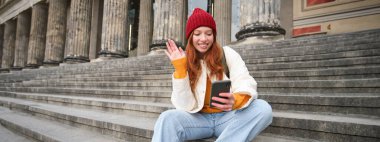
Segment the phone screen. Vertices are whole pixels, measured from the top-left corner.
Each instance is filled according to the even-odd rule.
[[[230,80],[224,80],[220,81],[216,81],[212,82],[210,100],[210,107],[216,107],[212,105],[213,102],[220,103],[222,102],[219,102],[212,100],[212,96],[213,98],[214,96],[223,98],[224,97],[219,96],[219,93],[226,93],[230,92],[231,82]]]

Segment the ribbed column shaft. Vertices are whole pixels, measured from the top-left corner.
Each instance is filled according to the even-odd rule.
[[[89,52],[90,34],[91,18],[91,14],[92,0],[72,0],[70,6],[70,15],[68,20],[70,21],[68,29],[68,32],[66,36],[67,40],[66,53],[67,54],[63,60],[67,63],[73,63],[88,62],[89,60]]]
[[[1,67],[3,54],[3,50],[4,36],[4,24],[1,24],[0,27],[0,69]]]
[[[279,15],[280,7],[280,0],[241,0],[240,3],[240,31],[236,34],[236,38],[239,40],[249,37],[256,36],[267,36],[284,35],[286,31],[280,27]]]
[[[127,40],[127,31],[128,27],[129,27],[127,22],[128,18],[128,0],[105,0],[104,3],[103,14],[102,37],[100,56],[124,57],[128,56],[128,52],[127,43],[126,38]]]
[[[44,59],[45,49],[46,36],[47,20],[48,10],[48,6],[46,3],[42,2],[33,6],[32,11],[31,27],[29,43],[28,48],[28,54],[27,67],[33,68],[41,66]]]
[[[175,0],[157,0],[155,1],[156,5],[156,10],[154,13],[154,24],[153,31],[152,50],[162,49],[166,49],[166,45],[167,39],[171,39],[175,41],[176,42],[178,46],[182,46],[183,48],[183,41],[181,41],[184,33],[184,28],[182,23],[184,22],[182,16],[184,15],[183,12],[185,1]]]
[[[142,0],[144,1],[140,1],[139,23],[139,27],[138,31],[139,31],[138,35],[138,39],[137,54],[139,56],[147,54],[149,51],[149,47],[151,43],[152,37],[153,27],[152,16],[152,0]]]
[[[217,29],[217,41],[223,46],[229,44],[231,41],[231,25],[232,5],[232,1],[230,0],[217,0],[215,1],[214,2],[214,18],[216,23]]]
[[[1,67],[4,69],[9,69],[13,66],[14,58],[15,45],[16,29],[16,24],[17,26],[16,20],[7,20],[9,21],[5,22],[4,37],[3,50],[2,63]]]
[[[92,7],[91,26],[90,45],[89,54],[89,58],[90,60],[95,59],[98,57],[98,53],[100,52],[101,48],[101,39],[102,25],[103,11],[104,1],[102,0],[93,0],[92,3]]]
[[[67,0],[50,0],[49,3],[49,7],[48,22],[47,26],[46,43],[45,56],[43,64],[57,65],[62,62],[63,62],[65,43],[66,35],[66,28],[67,6]]]
[[[14,63],[13,68],[20,68],[18,69],[24,68],[27,62],[28,50],[29,38],[31,23],[31,14],[29,10],[28,10],[21,13],[17,16],[17,27],[16,34],[15,53],[15,59]]]

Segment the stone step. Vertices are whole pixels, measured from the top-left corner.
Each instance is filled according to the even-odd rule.
[[[127,116],[126,114],[121,115],[108,112],[75,108],[70,107],[45,104],[15,99],[2,98],[0,103],[4,106],[19,109],[27,109],[28,112],[46,116],[52,119],[63,119],[60,121],[69,121],[66,123],[74,123],[80,125],[84,124],[93,127],[105,129],[109,131],[117,131],[111,134],[123,132],[144,138],[151,138],[155,118]],[[308,113],[304,112],[296,112],[274,111],[274,120],[267,132],[273,127],[273,129],[279,128],[286,129],[294,129],[306,131],[306,133],[318,133],[321,137],[319,139],[327,135],[334,135],[334,139],[345,139],[349,138],[357,140],[378,140],[379,138],[378,134],[380,129],[380,120],[368,118],[359,118]],[[284,132],[280,135],[285,135],[292,134],[291,130],[290,132]],[[310,135],[305,135],[301,138],[309,138]]]
[[[310,112],[322,114],[330,114],[343,115],[357,117],[380,118],[380,100],[380,94],[362,93],[326,93],[322,94],[314,93],[303,93],[305,94],[297,93],[259,93],[259,98],[268,101],[271,105],[274,110],[287,111],[295,111]]]
[[[300,111],[330,114],[348,115],[358,117],[369,117],[380,118],[380,96],[376,94],[321,94],[282,94],[260,93],[259,98],[266,100],[271,104],[273,109],[285,111]],[[52,94],[11,92],[0,91],[0,96],[20,99],[24,99],[47,103],[69,106],[73,106],[111,111],[123,113],[135,114],[141,116],[158,116],[159,113],[168,109],[173,109],[172,103],[155,103],[147,101],[138,101],[119,99],[114,99],[96,98],[89,96],[73,96]]]
[[[51,80],[44,80],[36,81],[32,80],[34,81],[29,81],[23,82],[21,86],[18,87],[55,87],[76,88],[93,88],[114,89],[127,89],[130,87],[138,88],[140,87],[144,87],[141,89],[146,89],[154,91],[154,90],[158,91],[163,90],[171,90],[172,86],[172,81],[170,80],[161,80],[151,81],[147,80],[143,81],[133,81],[113,82],[87,82],[79,81],[81,82],[71,81]]]
[[[287,57],[298,56],[309,55],[309,56],[321,54],[325,54],[327,55],[332,54],[336,54],[349,52],[353,52],[363,50],[369,50],[376,49],[380,46],[380,42],[379,41],[364,43],[360,41],[357,42],[349,44],[345,43],[341,44],[337,43],[332,43],[328,44],[320,43],[318,45],[308,46],[296,46],[284,48],[271,49],[269,45],[267,50],[257,50],[250,48],[242,49],[232,47],[244,58],[242,59],[255,59],[266,58]]]
[[[378,135],[380,132],[380,119],[355,117],[349,116],[337,116],[333,115],[317,114],[306,112],[273,111],[273,121],[269,128],[263,131],[266,133],[273,133],[273,134],[290,136],[299,137],[318,140],[323,141],[355,141],[378,142],[380,139],[380,135]]]
[[[68,81],[75,82],[110,82],[110,81],[114,82],[133,81],[138,81],[136,82],[143,81],[164,81],[171,80],[172,78],[172,74],[159,74],[155,75],[141,75],[123,76],[105,76],[99,77],[101,76],[93,77],[82,77],[68,78],[66,77],[58,80],[66,82]],[[51,79],[47,80],[50,81],[50,80]]]
[[[377,65],[376,66],[380,64],[380,56],[375,56],[371,57],[364,57],[354,58],[334,59],[329,60],[313,61],[289,62],[280,63],[276,63],[260,64],[254,65],[248,64],[247,67],[249,71],[257,71],[278,70],[276,71],[285,70],[301,70],[319,69],[323,68],[342,67],[361,67],[373,65]]]
[[[80,142],[120,142],[124,140],[114,138],[107,135],[96,132],[94,132],[77,127],[72,126],[54,121],[35,116],[25,113],[13,111],[9,109],[4,107],[0,107],[0,123],[5,126],[9,129],[13,130],[28,136],[39,141],[47,141],[51,142],[55,141]]]
[[[363,67],[352,67],[330,68],[321,69],[303,70],[293,70],[271,71],[251,71],[250,74],[258,81],[264,81],[287,80],[336,80],[347,79],[370,78],[379,78],[380,70],[380,66],[367,66]],[[151,80],[166,79],[171,80],[171,75],[172,70],[160,70],[158,71],[150,71],[128,72],[101,72],[89,74],[65,75],[57,75],[41,77],[33,80],[54,80],[58,79],[68,81],[66,80],[77,81],[97,81],[101,82],[112,81],[117,82],[121,81],[134,80]],[[163,75],[163,72],[168,73]]]
[[[101,132],[101,133],[118,139],[122,139],[126,141],[137,141],[142,142],[149,141],[153,133],[153,128],[156,118],[150,117],[146,117],[136,116],[125,114],[121,114],[104,111],[89,109],[78,108],[63,106],[54,105],[22,100],[17,99],[5,98],[0,99],[0,104],[5,107],[11,108],[15,110],[19,110],[35,116],[43,117],[43,118],[78,127],[82,130],[90,130],[96,132]],[[40,127],[45,125],[39,124]]]
[[[366,66],[364,67],[352,67],[330,68],[323,69],[303,70],[294,70],[272,71],[251,71],[250,74],[258,81],[271,81],[294,80],[336,80],[349,79],[372,78],[380,78],[380,66]],[[107,82],[111,81],[115,82],[128,81],[138,81],[143,80],[147,81],[150,80],[154,81],[159,80],[171,80],[172,74],[161,74],[158,71],[156,75],[152,74],[144,74],[144,72],[138,72],[141,74],[133,74],[135,73],[128,74],[128,72],[110,72],[106,73],[95,73],[91,74],[69,75],[60,75],[36,79],[33,80],[56,80],[58,79],[62,81],[76,81],[91,82],[95,81],[100,82]],[[145,71],[148,73],[155,73],[153,72]]]
[[[258,82],[258,87],[259,91],[271,89],[289,89],[287,90],[296,89],[333,89],[331,90],[338,89],[348,89],[353,88],[351,89],[356,89],[379,88],[372,91],[378,91],[380,87],[380,78],[374,78],[372,79],[355,79],[333,80],[300,80],[286,81],[288,80],[282,81],[262,81]],[[160,81],[139,81],[117,82],[69,82],[71,81],[66,82],[58,80],[50,80],[48,81],[32,81],[24,82],[21,87],[54,87],[77,88],[102,88],[106,89],[113,88],[127,89],[129,87],[144,87],[148,88],[153,87],[162,87],[170,90],[172,83],[170,80]],[[267,90],[263,92],[268,92]]]
[[[358,79],[336,80],[314,80],[298,81],[300,80],[294,81],[268,81],[258,82],[258,92],[268,92],[291,93],[380,93],[380,78],[375,78],[373,79]]]
[[[380,58],[379,56],[371,56],[367,57],[343,58],[335,58],[328,60],[320,60],[300,61],[296,59],[292,62],[277,62],[273,63],[251,64],[247,64],[247,66],[250,71],[271,70],[284,70],[317,69],[324,68],[339,67],[356,66],[361,67],[368,64],[369,65],[373,64],[374,65],[379,64]],[[76,77],[81,76],[94,76],[100,73],[106,73],[110,74],[110,70],[112,70],[112,73],[118,73],[127,75],[131,74],[138,75],[142,74],[146,74],[152,69],[134,70],[127,70],[124,68],[111,68],[113,69],[104,70],[104,72],[101,70],[88,71],[80,73],[76,72],[71,73],[67,72],[64,74],[57,74],[54,76],[58,77],[73,76],[74,73]],[[156,72],[153,69],[153,73],[160,73],[169,74],[173,72],[171,65],[166,67],[161,65],[161,70],[155,70],[159,72]],[[45,76],[39,79],[47,78],[50,76]],[[316,57],[322,57],[321,55]],[[373,51],[369,53],[374,53]],[[125,72],[132,72],[128,73]],[[333,57],[335,56],[330,56]]]
[[[51,104],[68,106],[84,108],[101,110],[118,113],[133,114],[137,116],[146,117],[158,117],[160,113],[166,110],[175,108],[169,103],[157,103],[145,101],[139,101],[120,99],[114,99],[98,98],[87,96],[73,96],[52,94],[32,93],[10,92],[0,91],[0,99],[4,97],[28,100]]]
[[[0,121],[0,133],[1,141],[4,142],[37,142],[37,141],[20,133],[21,132],[13,132],[7,129],[8,128],[5,128],[9,126],[7,126]],[[0,107],[0,112],[2,109],[2,107]],[[4,124],[6,127],[3,126]]]
[[[340,43],[338,44],[348,45],[353,42],[357,42],[366,43],[370,42],[379,41],[378,37],[380,36],[380,30],[371,30],[369,31],[364,31],[358,32],[348,33],[333,35],[310,36],[295,38],[287,39],[285,40],[272,42],[268,43],[264,43],[260,45],[239,45],[234,47],[239,48],[240,48],[244,49],[249,48],[256,50],[263,50],[274,49],[289,48],[303,46],[312,46],[324,44],[328,45],[335,44]]]
[[[298,70],[276,71],[251,71],[250,74],[258,81],[273,81],[296,80],[332,80],[355,79],[376,78],[380,78],[380,66],[366,66],[364,67],[353,67],[331,68],[320,69],[308,70]]]
[[[338,52],[332,53],[330,52],[326,53],[312,54],[304,53],[301,55],[288,56],[282,57],[287,54],[279,52],[272,52],[273,55],[274,54],[278,54],[277,56],[275,55],[271,57],[254,57],[260,55],[264,55],[268,56],[271,52],[269,53],[257,53],[257,51],[255,55],[248,56],[246,57],[242,57],[244,60],[246,64],[256,64],[271,63],[284,62],[305,61],[324,60],[335,59],[348,58],[361,57],[380,56],[380,49],[376,49],[376,48],[380,47],[380,43],[378,43],[378,44],[375,48],[375,49],[368,49],[352,51]],[[362,45],[365,46],[372,46],[370,45]],[[300,50],[302,49],[297,49]]]
[[[17,133],[23,132],[30,135],[33,134],[32,137],[38,137],[37,139],[45,141],[53,139],[55,140],[75,142],[75,141],[79,141],[83,142],[88,141],[101,141],[99,140],[116,142],[121,140],[114,138],[109,138],[107,135],[105,140],[103,135],[96,134],[93,138],[94,132],[90,132],[86,130],[81,129],[77,127],[70,126],[62,123],[58,123],[47,119],[36,117],[26,113],[18,112],[7,109],[9,108],[0,107],[0,113],[4,116],[0,116],[1,121],[0,130],[0,135],[2,138],[1,142],[38,142],[30,138],[21,136],[3,127],[2,125],[6,125],[10,129],[18,131]],[[272,141],[281,142],[310,142],[315,140],[310,140],[306,139],[290,137],[264,133],[259,135],[253,142],[274,142]],[[69,137],[65,137],[61,135],[55,134],[59,131],[64,132],[65,136],[71,136]],[[45,129],[40,128],[41,126],[45,126],[49,126],[49,129],[43,128]],[[209,139],[210,141],[214,141],[216,139]],[[44,125],[39,126],[36,124],[42,124]],[[51,136],[47,139],[46,135]],[[10,117],[14,119],[6,119]],[[26,121],[20,123],[18,121]],[[207,139],[202,141],[208,141]],[[29,123],[24,124],[28,121]],[[97,139],[100,137],[102,139]],[[199,139],[195,141],[200,141]]]
[[[115,77],[138,78],[144,78],[155,79],[159,77],[157,76],[164,76],[162,77],[171,76],[174,71],[173,69],[169,69],[167,70],[154,70],[134,71],[120,71],[94,72],[88,73],[68,74],[54,74],[47,76],[40,76],[33,80],[38,80],[55,79],[59,78],[60,79],[69,79],[86,78],[104,77],[108,78],[111,77]],[[117,80],[121,80],[122,78],[121,79],[117,79]],[[144,77],[147,76],[149,77]]]
[[[17,87],[13,88],[7,87],[0,87],[0,91],[13,92],[18,92],[37,93],[52,94],[72,96],[80,96],[101,98],[114,99],[119,99],[124,100],[153,102],[170,103],[171,91],[162,91],[164,90],[156,91],[152,91],[141,89],[142,90],[112,89],[106,89],[84,88],[73,88],[51,87]]]
[[[321,69],[307,70],[267,71],[251,71],[252,76],[259,82],[270,81],[300,80],[333,80],[354,79],[375,78],[379,78],[380,72],[380,66],[367,66],[365,67],[351,67],[331,68]],[[29,81],[25,81],[24,84],[29,84],[33,85],[32,82],[40,82],[33,84],[36,85],[41,84],[41,82],[44,82],[48,77],[49,81],[60,81],[67,82],[65,81],[84,82],[110,82],[137,81],[164,81],[171,80],[171,74],[145,75],[132,74],[128,74],[128,72],[112,72],[108,73],[99,73],[80,75],[72,75],[64,76],[60,75],[54,76],[47,76],[43,78],[36,79]],[[15,86],[19,86],[20,83],[0,83],[0,86],[10,87]],[[139,72],[142,74],[144,72]],[[170,88],[167,89],[170,90]]]

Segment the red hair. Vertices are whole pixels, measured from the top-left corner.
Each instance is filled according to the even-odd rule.
[[[188,42],[186,48],[186,53],[188,65],[188,71],[191,89],[194,92],[197,83],[202,70],[200,62],[201,58],[201,53],[196,50],[192,42],[193,37],[193,33],[192,32],[188,40]],[[222,63],[222,48],[216,41],[216,37],[214,33],[214,42],[210,48],[204,53],[203,58],[207,66],[210,71],[210,78],[214,76],[216,76],[218,80],[222,80],[223,79],[223,75],[224,69]]]

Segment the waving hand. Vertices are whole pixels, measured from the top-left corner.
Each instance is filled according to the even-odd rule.
[[[166,44],[167,50],[165,50],[166,55],[170,58],[171,61],[185,57],[186,57],[186,56],[183,50],[182,49],[182,48],[177,47],[174,41],[170,39],[169,38],[167,43],[166,41]]]

